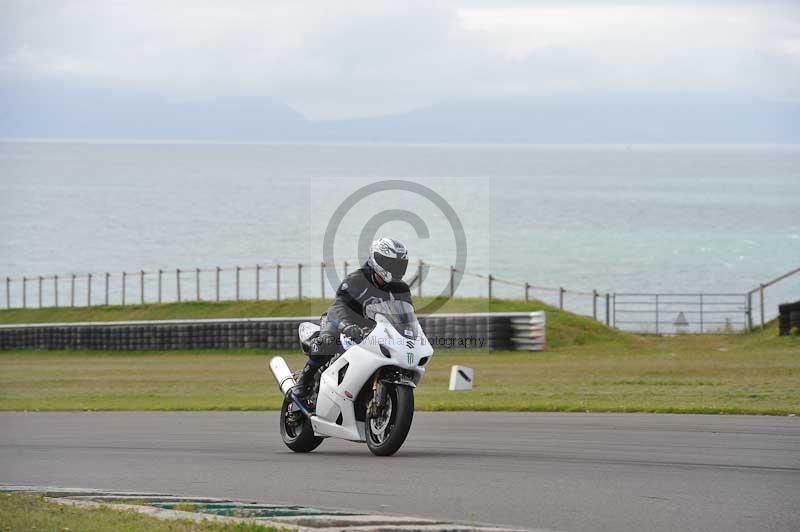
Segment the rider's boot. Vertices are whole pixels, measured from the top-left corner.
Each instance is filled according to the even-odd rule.
[[[294,396],[303,402],[306,403],[307,396],[311,393],[311,389],[314,384],[314,376],[319,366],[313,365],[309,362],[307,362],[291,391]]]

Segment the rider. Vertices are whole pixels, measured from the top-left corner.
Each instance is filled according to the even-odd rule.
[[[309,393],[316,371],[341,350],[340,333],[358,343],[364,338],[363,328],[373,326],[374,322],[364,314],[367,305],[392,299],[411,302],[410,288],[402,279],[408,265],[408,253],[406,247],[399,241],[387,237],[374,241],[371,245],[368,259],[362,267],[348,275],[339,286],[333,303],[321,318],[319,335],[309,341],[307,353],[309,358],[292,392],[297,398],[303,398]]]

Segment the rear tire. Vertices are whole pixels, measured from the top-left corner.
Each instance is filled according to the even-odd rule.
[[[303,453],[312,451],[322,443],[323,438],[314,435],[314,431],[310,421],[305,415],[300,412],[290,416],[289,407],[297,408],[290,396],[291,392],[286,394],[280,413],[280,430],[281,436],[285,445],[294,452]],[[301,420],[294,423],[290,423],[290,417],[302,416]]]
[[[386,410],[390,410],[387,416],[380,418],[373,418],[367,415],[366,424],[366,441],[371,452],[377,456],[391,456],[402,446],[410,430],[414,412],[414,402],[413,389],[407,386],[392,384],[384,384],[388,387],[387,394],[387,406]]]

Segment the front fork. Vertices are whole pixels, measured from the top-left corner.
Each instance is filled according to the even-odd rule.
[[[387,385],[380,379],[380,372],[376,372],[373,378],[372,397],[367,406],[367,415],[371,418],[380,413],[385,408],[387,393]]]

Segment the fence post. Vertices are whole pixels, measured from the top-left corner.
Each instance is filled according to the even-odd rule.
[[[492,287],[494,278],[492,274],[488,274],[488,299],[490,303],[492,299],[492,291],[493,293]]]
[[[140,270],[140,304],[144,304],[145,300],[144,291],[145,293],[145,287],[144,282],[145,272],[144,270]]]
[[[196,274],[196,301],[200,301],[201,297],[200,288],[200,268],[196,268],[195,272]]]
[[[344,266],[344,270],[343,276],[346,277],[348,273],[348,261],[345,260],[343,264]]]
[[[454,297],[454,280],[455,268],[451,264],[450,269],[449,289],[450,297]]]
[[[42,308],[42,276],[38,276],[38,308]]]
[[[10,277],[6,276],[6,308],[8,309],[12,308],[10,306]]]
[[[122,291],[121,304],[124,306],[126,303],[126,272],[122,271]]]
[[[70,299],[70,306],[74,308],[75,300],[75,283],[76,275],[72,273],[71,278]]]
[[[23,288],[22,292],[23,298],[23,308],[27,307],[26,286],[27,282],[27,278],[23,275]]]
[[[760,319],[762,332],[765,326],[764,307],[764,291],[765,287],[764,284],[760,284],[759,290],[760,294]]]
[[[597,303],[598,293],[596,289],[593,289],[592,297],[593,299],[593,319],[597,321]]]
[[[704,327],[703,320],[703,294],[699,294],[699,308],[700,328],[700,332],[702,335]]]
[[[87,307],[91,307],[91,300],[92,292],[91,294],[92,284],[92,274],[88,272],[87,277]]]
[[[321,293],[321,297],[324,301],[325,297],[325,271],[326,267],[324,262],[320,262],[320,273]]]
[[[612,323],[613,327],[617,328],[616,327],[616,294],[615,292],[612,296],[613,316]]]
[[[240,268],[237,264],[235,272],[235,300],[238,301],[240,300]]]
[[[563,310],[564,306],[564,298],[565,290],[563,287],[559,287],[559,309]]]
[[[260,298],[260,268],[261,268],[259,264],[256,264],[256,283],[255,298],[257,302]]]
[[[658,335],[659,333],[659,296],[657,293],[655,296],[655,334]]]
[[[157,300],[159,304],[162,302],[162,282],[163,270],[159,268],[158,273],[158,278],[157,287],[158,295]]]
[[[59,304],[58,299],[58,275],[54,275],[54,307],[58,307]]]
[[[180,269],[176,269],[176,284],[177,302],[181,302],[181,290],[180,275],[181,271]]]
[[[418,274],[417,278],[418,282],[418,297],[422,297],[422,293],[423,273],[423,262],[420,258],[418,266]]]
[[[276,268],[276,300],[280,302],[280,275],[281,265],[277,263]]]
[[[220,274],[221,268],[217,265],[215,272],[215,300],[218,302],[220,299]]]
[[[528,303],[529,301],[529,293],[530,285],[526,280],[524,288],[524,299],[525,303]]]
[[[107,307],[109,304],[109,283],[110,273],[106,271],[105,276],[104,302]]]
[[[746,310],[746,319],[747,327],[748,331],[751,331],[753,326],[752,317],[752,292],[748,292],[746,296],[746,302],[745,300]]]
[[[298,300],[302,300],[302,270],[303,266],[300,262],[297,266],[298,270]]]
[[[606,318],[606,325],[610,327],[610,294],[606,292],[605,297],[605,306],[606,310],[605,314]]]

